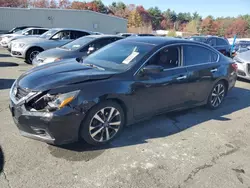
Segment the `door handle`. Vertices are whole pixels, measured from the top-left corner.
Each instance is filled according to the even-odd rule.
[[[182,80],[187,78],[187,76],[185,75],[183,76],[177,77],[177,80]]]
[[[217,72],[219,70],[216,68],[209,71],[212,73]]]

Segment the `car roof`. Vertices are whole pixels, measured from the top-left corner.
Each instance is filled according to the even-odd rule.
[[[180,38],[164,37],[147,36],[144,36],[140,37],[131,37],[130,39],[130,37],[123,40],[130,41],[139,42],[143,43],[147,43],[153,45],[164,45],[178,43],[185,43],[200,44],[204,45],[203,43],[189,40],[184,39]]]
[[[44,29],[49,30],[51,28],[44,28],[38,27],[40,28],[34,27],[29,27],[25,29],[31,29],[29,30],[34,29]]]
[[[99,38],[105,38],[114,37],[119,38],[123,38],[123,37],[116,35],[111,35],[103,34],[101,35],[88,35],[85,37]]]
[[[82,29],[70,28],[52,28],[52,29],[60,31],[62,30],[66,30],[79,31],[91,33],[94,33],[91,31],[86,30]]]
[[[224,37],[214,36],[208,36],[204,35],[206,36],[192,36],[189,38],[207,38],[205,39],[212,38],[218,38],[226,40]]]

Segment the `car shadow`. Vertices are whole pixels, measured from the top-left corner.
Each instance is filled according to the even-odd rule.
[[[223,117],[232,113],[246,108],[250,106],[250,102],[249,98],[250,94],[250,90],[245,89],[236,87],[229,92],[224,102],[220,108],[216,110],[210,110],[204,107],[199,107],[187,110],[176,112],[169,113],[157,116],[147,121],[141,122],[125,128],[120,136],[113,141],[109,144],[100,147],[90,146],[82,141],[77,143],[70,144],[61,146],[49,146],[49,151],[50,149],[52,155],[59,158],[64,158],[68,160],[83,160],[87,161],[96,158],[108,149],[128,146],[141,144],[145,144],[151,139],[167,137],[198,125],[201,123],[209,121],[209,120],[226,121],[230,122],[231,118]]]
[[[19,66],[19,64],[11,62],[1,62],[0,60],[0,67],[8,67]]]
[[[4,166],[4,156],[2,148],[1,150],[1,145],[0,148],[0,175],[3,170]]]
[[[11,57],[11,55],[7,54],[0,54],[0,58],[3,57],[3,58],[6,57]]]
[[[4,89],[8,89],[11,88],[12,84],[14,83],[15,79],[1,79],[0,77],[0,90]]]

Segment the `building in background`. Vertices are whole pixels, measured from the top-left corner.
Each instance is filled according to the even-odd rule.
[[[49,28],[53,28],[57,27],[64,28],[76,28],[88,30],[96,32],[100,32],[106,34],[114,34],[122,32],[127,32],[127,20],[125,19],[100,13],[87,10],[80,10],[58,9],[54,9],[32,8],[0,8],[0,30],[4,31],[9,30],[15,27],[25,25],[39,26]]]

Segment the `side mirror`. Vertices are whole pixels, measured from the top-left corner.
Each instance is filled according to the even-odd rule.
[[[157,65],[147,65],[149,66],[145,66],[142,70],[144,74],[156,74],[162,72],[164,69],[164,67]]]
[[[76,61],[80,63],[82,63],[83,59],[82,57],[78,57],[77,59],[76,57]]]
[[[23,34],[25,35],[29,35],[29,33],[27,32],[25,33]]]
[[[95,48],[93,47],[89,47],[88,50],[88,54],[92,53],[94,50],[95,52]]]
[[[247,49],[250,50],[250,46],[247,46]]]

